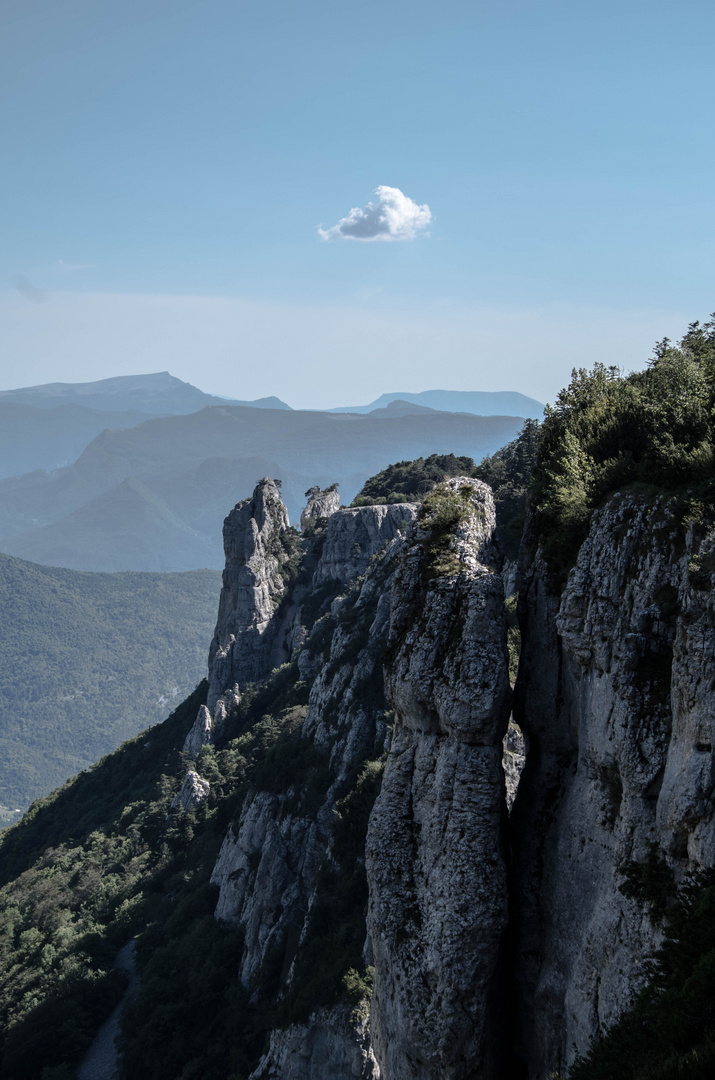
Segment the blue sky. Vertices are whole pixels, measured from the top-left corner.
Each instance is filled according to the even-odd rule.
[[[367,401],[384,391],[430,389],[515,389],[551,401],[573,367],[601,359],[629,368],[643,364],[656,337],[677,334],[713,309],[713,36],[715,13],[711,3],[461,2],[227,0],[4,0],[0,12],[0,120],[6,159],[0,204],[0,381],[2,387],[164,369],[214,392],[247,398],[275,392],[293,405],[323,407]],[[379,185],[395,187],[432,214],[413,238],[384,243],[319,238],[355,207],[365,207]]]

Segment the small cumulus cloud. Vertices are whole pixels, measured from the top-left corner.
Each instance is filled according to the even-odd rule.
[[[367,241],[400,241],[413,239],[430,224],[432,217],[428,204],[418,205],[398,188],[382,185],[375,189],[376,201],[368,203],[364,209],[354,208],[334,226],[328,229],[319,228],[319,236],[324,240],[345,239]]]
[[[63,274],[68,274],[87,269],[93,268],[93,264],[79,264],[69,263],[60,258],[57,260],[56,269]]]

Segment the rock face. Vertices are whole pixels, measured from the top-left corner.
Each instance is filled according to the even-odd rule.
[[[379,515],[376,528],[372,508],[363,508],[356,514],[369,519],[369,526],[353,522],[357,534],[372,532],[372,547],[382,555],[371,565],[363,583],[346,592],[347,574],[339,579],[330,529],[338,514],[331,516],[321,558],[312,577],[328,592],[298,659],[301,673],[312,683],[307,708],[293,710],[284,721],[298,724],[323,772],[319,794],[309,799],[301,785],[306,775],[284,790],[252,790],[245,800],[238,821],[225,838],[211,879],[219,888],[216,918],[242,928],[246,938],[239,976],[250,991],[257,986],[262,970],[272,957],[280,956],[288,995],[293,981],[305,977],[303,953],[312,940],[312,913],[325,903],[319,871],[341,867],[333,842],[337,800],[346,796],[367,759],[378,765],[388,740],[387,705],[383,691],[382,656],[389,629],[389,585],[404,543],[393,522],[409,520],[415,511]],[[275,1031],[255,1076],[295,1078],[361,1077],[370,1080],[379,1076],[364,1020],[349,1021],[350,1010],[322,1008],[283,1031]],[[364,883],[364,898],[355,896],[354,931],[364,942],[367,887]],[[300,627],[303,616],[299,604],[293,622]],[[359,879],[362,850],[356,851]]]
[[[308,1025],[292,1025],[285,1030],[276,1030],[271,1035],[269,1048],[248,1080],[355,1080],[378,1080],[379,1072],[370,1044],[369,1028],[366,1016],[356,1023],[352,1020],[349,1007],[343,1006],[319,1009],[311,1017]]]
[[[356,508],[345,508],[330,518],[322,555],[314,575],[314,586],[318,587],[332,580],[347,582],[365,572],[372,556],[376,554],[390,541],[403,534],[417,513],[418,504],[400,504],[371,506]]]
[[[189,755],[192,759],[196,757],[203,746],[210,744],[212,740],[213,720],[207,707],[203,704],[199,709],[195,722],[187,736],[183,746],[183,752]]]
[[[208,781],[200,777],[196,771],[190,770],[185,776],[180,790],[173,800],[171,806],[171,810],[178,809],[186,812],[199,805],[210,795],[210,785]]]
[[[301,538],[291,531],[276,486],[267,478],[226,520],[227,571],[211,658],[212,698],[185,740],[192,757],[229,727],[246,683],[286,675],[305,696],[265,721],[294,732],[295,765],[275,759],[281,782],[265,770],[249,790],[222,847],[211,878],[219,888],[216,917],[244,932],[239,976],[255,1004],[272,970],[281,1015],[251,1080],[511,1080],[511,1076],[539,1080],[564,1072],[624,1010],[645,978],[644,959],[659,940],[647,903],[620,893],[626,866],[656,856],[680,881],[688,870],[715,864],[713,740],[715,723],[715,532],[703,526],[684,528],[668,501],[616,496],[596,515],[563,591],[554,584],[542,555],[534,518],[528,520],[518,574],[522,650],[509,733],[510,706],[505,596],[515,586],[512,566],[505,591],[490,490],[477,480],[457,477],[443,483],[424,504],[343,509],[305,519],[317,523]],[[361,989],[375,964],[371,1013],[348,1006],[336,971],[331,996],[314,1001],[301,989],[349,939]],[[205,797],[202,778],[190,772],[175,804],[188,807]],[[344,825],[356,805],[362,806],[360,825]],[[384,762],[381,788],[366,826]]]
[[[216,628],[209,655],[209,689],[207,706],[212,715],[220,696],[229,686],[243,689],[247,683],[257,681],[269,672],[270,642],[266,635],[277,630],[272,617],[285,591],[285,576],[282,571],[288,556],[282,541],[289,527],[288,515],[275,482],[266,476],[255,489],[251,498],[239,502],[225,520],[223,534],[226,560]]]
[[[503,584],[491,566],[498,557],[491,544],[495,521],[491,490],[479,481],[455,478],[442,487],[461,503],[462,518],[450,538],[451,572],[438,574],[430,565],[430,532],[415,531],[393,588],[386,680],[387,696],[395,711],[395,727],[382,787],[371,818],[366,856],[371,895],[368,922],[375,962],[372,1026],[376,1053],[384,1080],[470,1080],[498,1075],[504,1007],[504,972],[500,970],[508,908],[504,841],[505,793],[500,753],[510,708]]]
[[[515,712],[531,746],[512,816],[515,872],[516,935],[516,1047],[526,1076],[540,1078],[563,1069],[628,1006],[644,978],[644,958],[657,941],[647,905],[618,891],[628,861],[644,862],[653,844],[678,881],[688,869],[715,864],[712,748],[715,724],[715,613],[713,606],[714,535],[680,527],[673,503],[616,496],[597,514],[561,597],[554,591],[538,547],[529,530],[523,549],[521,609],[522,651]]]
[[[308,527],[328,518],[338,510],[340,503],[340,499],[336,484],[326,490],[322,490],[318,487],[314,487],[305,493],[308,498],[308,503],[301,513],[300,520],[301,529],[304,530]]]

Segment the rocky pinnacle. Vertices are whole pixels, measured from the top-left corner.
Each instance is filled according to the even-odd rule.
[[[374,1046],[384,1080],[474,1080],[498,1075],[503,1010],[500,962],[507,919],[507,884],[503,837],[505,794],[500,752],[510,707],[502,582],[493,567],[498,556],[491,543],[496,519],[490,488],[477,480],[454,478],[437,490],[454,525],[438,546],[441,519],[430,529],[424,515],[412,535],[392,592],[391,626],[385,671],[387,697],[395,712],[395,727],[381,792],[371,816],[367,848],[370,901],[368,924],[375,960],[375,984],[371,1018]]]

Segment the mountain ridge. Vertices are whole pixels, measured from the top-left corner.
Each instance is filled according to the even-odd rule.
[[[513,438],[520,424],[520,418],[427,412],[390,417],[305,411],[264,410],[223,404],[182,416],[154,417],[131,429],[104,429],[71,465],[50,473],[38,472],[0,480],[0,549],[21,557],[30,553],[35,562],[56,565],[58,548],[70,553],[61,565],[94,570],[149,569],[183,569],[223,563],[217,539],[223,518],[236,500],[237,491],[269,472],[283,481],[291,520],[298,520],[305,490],[315,483],[323,487],[339,482],[343,501],[349,502],[367,477],[391,462],[452,450],[479,460]],[[169,509],[187,528],[197,533],[192,562],[182,561],[170,566],[164,562],[171,537],[157,532],[151,561],[140,563],[135,552],[146,550],[147,536],[140,520],[122,520],[122,543],[101,513],[102,499],[133,476]],[[92,518],[95,555],[82,561],[71,556],[72,545],[86,552],[89,544],[79,524]],[[213,471],[203,468],[203,488],[191,480],[207,461],[236,462],[234,479],[225,463]],[[260,466],[252,476],[248,471],[254,461]]]
[[[261,408],[276,408],[291,412],[291,407],[276,397],[265,397],[249,402],[208,394],[189,383],[172,376],[168,371],[147,374],[113,377],[81,383],[51,383],[0,391],[0,403],[13,402],[48,409],[64,404],[78,404],[108,412],[135,410],[152,416],[183,415],[211,405],[230,404]]]
[[[367,413],[387,407],[394,401],[398,400],[408,404],[423,405],[438,411],[463,412],[484,416],[499,415],[516,415],[528,419],[541,419],[545,408],[544,404],[517,391],[478,391],[429,390],[415,393],[405,392],[385,393],[367,405],[332,408],[328,411],[335,413]]]

